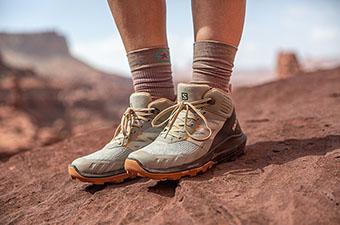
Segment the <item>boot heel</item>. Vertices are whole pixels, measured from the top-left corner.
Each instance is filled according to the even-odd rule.
[[[247,139],[245,135],[241,138],[243,139],[241,143],[233,148],[226,149],[216,156],[214,157],[213,161],[219,163],[224,161],[225,162],[235,161],[236,159],[245,154],[246,148],[246,143]]]
[[[240,145],[241,146],[236,147],[234,153],[233,151],[229,158],[226,159],[226,161],[231,162],[229,161],[234,161],[241,156],[245,154],[246,146],[246,140],[245,142]]]

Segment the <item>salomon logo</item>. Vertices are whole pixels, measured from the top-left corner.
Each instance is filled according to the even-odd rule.
[[[182,92],[181,95],[182,100],[188,100],[188,93]]]

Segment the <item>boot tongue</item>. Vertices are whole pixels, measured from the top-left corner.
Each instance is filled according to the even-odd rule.
[[[152,101],[151,95],[149,93],[143,92],[137,92],[130,95],[130,107],[137,109],[140,108],[148,108],[148,104]]]
[[[202,99],[203,95],[210,89],[211,89],[208,85],[200,84],[194,84],[190,83],[190,84],[183,83],[178,84],[177,100],[180,102],[180,101],[184,101],[189,102],[198,100]]]

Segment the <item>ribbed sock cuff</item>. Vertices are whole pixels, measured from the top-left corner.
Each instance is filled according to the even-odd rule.
[[[194,83],[198,83],[207,84],[213,87],[219,88],[226,91],[229,89],[229,84],[232,71],[234,65],[234,61],[237,50],[237,48],[233,46],[221,42],[208,40],[206,41],[199,41],[194,44],[193,74],[192,78]]]
[[[145,48],[138,50],[132,51],[127,54],[128,59],[132,75],[133,84],[136,92],[149,92],[154,99],[164,97],[172,100],[175,98],[170,59],[169,50],[168,48]]]

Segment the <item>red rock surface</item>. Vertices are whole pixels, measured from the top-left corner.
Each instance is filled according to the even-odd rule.
[[[67,164],[76,157],[91,152],[109,140],[113,132],[112,128],[97,130],[67,139],[54,145],[38,148],[15,155],[5,162],[0,163],[0,224],[181,224],[339,224],[340,218],[340,69],[329,71],[323,71],[270,83],[255,87],[236,90],[234,96],[240,121],[249,138],[246,155],[233,162],[220,164],[206,173],[193,178],[184,178],[177,182],[158,182],[146,179],[137,179],[116,185],[96,186],[72,181],[67,173]]]

